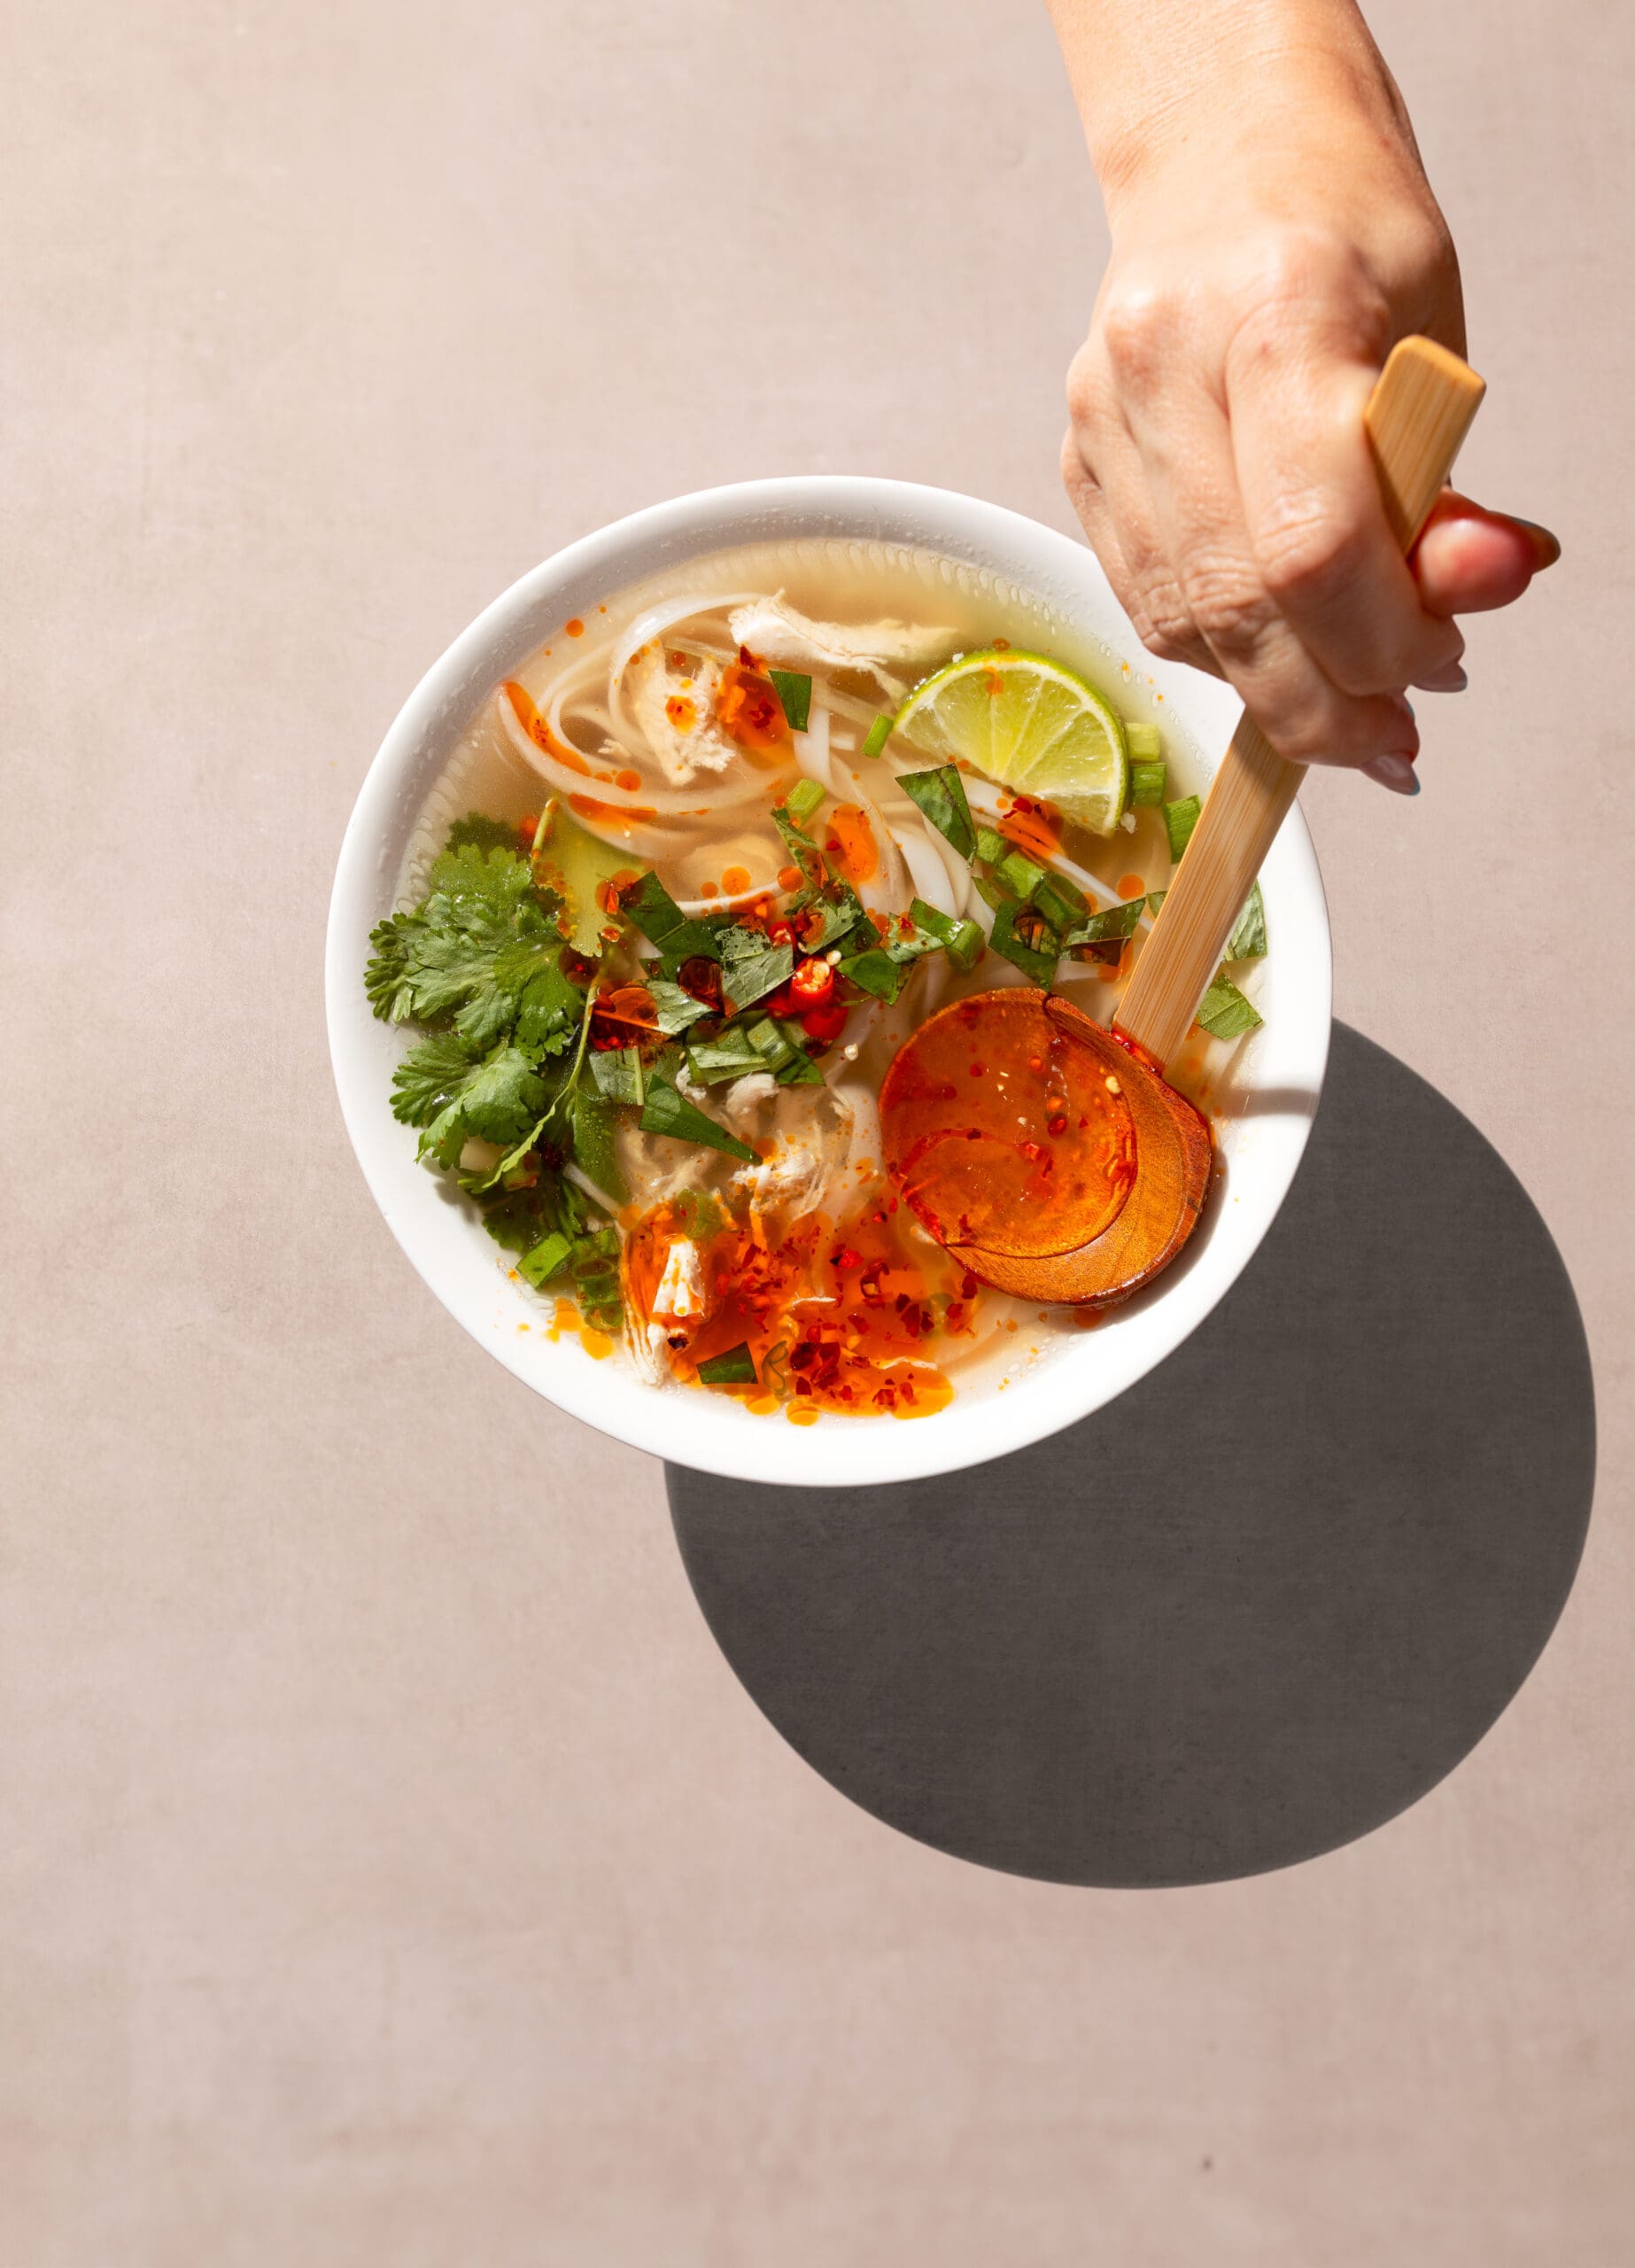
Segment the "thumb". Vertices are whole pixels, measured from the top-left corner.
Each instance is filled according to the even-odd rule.
[[[1411,556],[1411,564],[1426,611],[1439,617],[1502,608],[1521,596],[1535,574],[1554,563],[1561,555],[1561,544],[1547,530],[1516,517],[1491,511],[1449,489],[1438,500]]]

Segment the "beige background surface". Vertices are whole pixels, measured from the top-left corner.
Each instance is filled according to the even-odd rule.
[[[959,485],[1068,525],[1054,473],[1063,377],[1104,258],[1103,226],[1042,12],[1022,0],[846,0],[835,6],[196,5],[13,7],[5,124],[6,865],[8,1402],[0,1564],[0,2258],[20,2268],[706,2268],[841,2263],[1612,2268],[1631,2257],[1631,1660],[1628,699],[1635,24],[1612,0],[1374,11],[1465,254],[1474,355],[1492,391],[1466,462],[1472,485],[1560,529],[1568,556],[1518,617],[1473,626],[1470,692],[1434,708],[1418,805],[1321,778],[1307,798],[1335,909],[1339,1011],[1438,1084],[1500,1146],[1537,1199],[1577,1278],[1599,1365],[1604,1479],[1580,1583],[1546,1659],[1493,1734],[1434,1796],[1368,1841],[1281,1876],[1193,1892],[1096,1896],[985,1875],[894,1837],[805,1770],[739,1691],[694,1610],[667,1529],[659,1467],[560,1418],[490,1363],[423,1293],[369,1205],[331,1099],[320,1006],[321,929],[337,836],[370,751],[420,669],[501,585],[572,535],[651,499],[743,475],[845,467]]]

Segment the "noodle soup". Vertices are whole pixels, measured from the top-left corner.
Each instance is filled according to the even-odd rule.
[[[883,1170],[878,1095],[897,1049],[941,1006],[1004,984],[1050,984],[1107,1022],[1196,812],[1203,765],[1149,679],[1057,615],[1047,600],[927,550],[818,539],[748,546],[692,561],[566,620],[484,702],[451,753],[408,844],[396,916],[376,930],[368,985],[376,1013],[418,1030],[394,1080],[394,1108],[539,1299],[541,1326],[629,1368],[651,1387],[729,1394],[755,1414],[793,1418],[932,1416],[977,1386],[1001,1387],[1093,1318],[1018,1303],[954,1263],[916,1208],[914,1188]],[[1171,1076],[1207,1111],[1220,1109],[1253,1009],[1265,923],[1251,902],[1229,961]],[[1065,1110],[1048,1115],[1006,1202],[1042,1201],[1070,1176],[1096,1130]],[[980,1066],[967,1097],[949,1096],[950,1120],[977,1124]]]

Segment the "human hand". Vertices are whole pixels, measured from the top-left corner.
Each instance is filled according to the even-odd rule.
[[[1388,788],[1414,793],[1418,733],[1405,690],[1457,691],[1465,682],[1456,614],[1511,603],[1560,549],[1546,532],[1448,492],[1406,563],[1391,537],[1363,426],[1363,407],[1391,344],[1417,331],[1465,351],[1458,265],[1394,88],[1368,43],[1377,78],[1309,56],[1217,56],[1204,99],[1120,131],[1091,132],[1112,224],[1112,251],[1086,342],[1071,366],[1064,477],[1080,517],[1124,607],[1151,650],[1227,676],[1279,751],[1299,761],[1359,766]]]

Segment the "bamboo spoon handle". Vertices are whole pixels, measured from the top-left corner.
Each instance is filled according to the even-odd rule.
[[[1298,792],[1306,767],[1281,757],[1245,712],[1210,789],[1194,831],[1124,998],[1114,1028],[1164,1066],[1178,1052],[1270,845]],[[1456,355],[1423,337],[1412,337],[1395,346],[1369,399],[1364,418],[1391,529],[1405,553],[1411,548],[1435,502],[1484,392],[1484,383]]]

